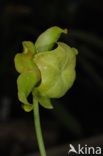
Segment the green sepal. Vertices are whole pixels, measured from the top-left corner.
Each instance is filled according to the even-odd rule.
[[[29,103],[27,97],[28,99],[29,94],[31,93],[33,89],[40,81],[40,76],[38,71],[38,73],[33,71],[28,71],[23,73],[18,77],[17,81],[18,93],[18,97],[21,102],[26,105],[28,106],[23,106],[23,108],[27,111],[32,110],[33,107],[32,104]]]
[[[16,70],[20,73],[31,70],[33,70],[34,66],[35,66],[32,60],[32,59],[34,55],[35,53],[36,55],[35,47],[33,43],[29,41],[24,41],[23,43],[22,41],[23,48],[23,52],[21,53],[16,54],[15,59],[14,57],[15,66]]]
[[[22,43],[23,49],[23,53],[27,53],[25,54],[29,53],[34,54],[32,55],[36,54],[36,50],[35,46],[32,42],[28,41],[23,41]]]
[[[35,66],[36,66],[32,60],[32,59],[31,55],[23,53],[19,54],[18,53],[15,57],[15,61],[14,59],[15,63],[15,66],[16,70],[20,73],[22,73],[26,71],[29,71],[34,70]]]
[[[22,109],[26,112],[29,112],[33,110],[34,105],[32,104],[27,104],[29,105],[23,104],[21,105]]]
[[[41,106],[47,109],[53,109],[53,106],[51,102],[50,98],[41,96],[36,88],[34,88],[33,92],[32,92],[34,97],[38,100]]]
[[[78,50],[77,49],[73,47],[72,50],[74,51],[75,55],[78,55]]]
[[[52,49],[54,45],[57,41],[59,38],[62,32],[63,33],[67,33],[67,29],[64,29],[64,30],[56,26],[55,26],[53,27],[52,27],[48,29],[40,35],[37,39],[35,43],[36,51],[37,52],[41,52],[48,51]]]

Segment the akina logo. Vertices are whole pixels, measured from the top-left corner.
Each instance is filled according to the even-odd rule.
[[[101,155],[102,151],[101,147],[92,147],[91,145],[91,147],[87,145],[81,146],[79,143],[76,149],[71,143],[69,146],[69,149],[68,154],[73,153],[80,155],[78,154],[83,155],[89,154],[88,155],[90,154],[95,155]]]

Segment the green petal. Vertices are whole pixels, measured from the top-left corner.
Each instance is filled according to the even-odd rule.
[[[33,56],[35,53],[35,47],[33,43],[29,41],[25,41],[22,43],[23,47],[23,53],[20,53],[16,54],[15,59],[14,57],[15,66],[16,70],[20,73],[31,70],[33,70],[34,66],[35,66],[32,60]]]
[[[31,105],[30,104],[27,99],[27,98],[31,92],[34,87],[35,86],[39,83],[40,79],[40,75],[37,73],[33,71],[27,71],[29,72],[25,72],[20,75],[17,80],[18,93],[18,97],[21,102],[26,105],[28,105],[23,107],[26,111],[27,108],[27,110],[31,110],[33,106]]]
[[[28,41],[24,41],[22,42],[23,48],[23,52],[26,53],[30,53],[34,55],[36,52],[35,46],[32,42]]]
[[[36,51],[39,52],[48,51],[52,49],[54,45],[57,41],[59,38],[62,32],[63,33],[67,33],[67,29],[64,29],[64,30],[56,26],[55,26],[53,27],[52,27],[48,29],[39,36],[35,43]]]
[[[40,105],[47,109],[53,109],[53,107],[49,98],[41,96],[36,88],[34,88],[33,92],[32,92],[34,97],[39,101]]]
[[[23,53],[19,54],[18,53],[15,57],[14,62],[15,60],[15,66],[16,70],[20,73],[22,73],[26,71],[29,71],[34,69],[34,66],[37,66],[33,63],[31,55]]]
[[[34,105],[32,104],[33,105],[29,104],[25,105],[26,104],[22,104],[22,107],[24,111],[29,112],[33,110]]]
[[[44,97],[40,96],[42,97],[37,98],[41,106],[42,106],[47,109],[53,109],[53,107],[49,98],[45,97]]]
[[[51,98],[59,98],[61,97],[69,90],[73,83],[75,79],[75,68],[76,58],[75,53],[72,48],[65,44],[61,42],[58,42],[58,46],[56,49],[49,51],[48,51],[41,53],[37,53],[33,59],[35,63],[36,63],[38,67],[41,72],[41,74],[42,80],[40,84],[37,88],[41,96]]]

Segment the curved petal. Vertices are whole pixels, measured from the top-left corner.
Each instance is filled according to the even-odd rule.
[[[35,51],[35,47],[33,43],[29,41],[24,41],[23,43],[22,41],[23,48],[23,52],[21,53],[16,54],[15,59],[14,57],[15,66],[16,70],[20,73],[31,70],[33,70],[34,67],[32,66],[34,66],[32,60],[33,56],[36,52]]]
[[[40,81],[40,75],[37,73],[33,71],[28,71],[23,73],[18,77],[17,81],[18,93],[18,97],[20,101],[24,104],[26,105],[23,107],[26,111],[32,110],[33,106],[28,102],[27,98],[31,92],[35,85],[36,86]]]
[[[63,96],[68,90],[72,85],[75,79],[75,68],[76,58],[75,53],[72,48],[65,44],[61,42],[58,42],[58,46],[56,49],[49,51],[41,53],[37,53],[34,57],[34,59],[33,59],[36,64],[41,72],[41,74],[42,80],[40,84],[37,88],[41,96],[51,98],[59,98]]]
[[[52,49],[54,45],[57,41],[59,38],[62,32],[63,33],[67,33],[67,29],[64,29],[64,30],[56,26],[55,26],[53,27],[52,27],[48,29],[40,35],[37,39],[35,43],[36,50],[37,52],[41,52],[48,51]]]
[[[34,88],[32,92],[34,97],[39,101],[40,105],[47,109],[53,109],[53,105],[51,103],[50,98],[46,97],[44,97],[41,95],[40,94],[36,88]]]
[[[25,54],[29,53],[34,54],[32,55],[36,54],[36,50],[35,46],[32,42],[28,41],[23,41],[22,43],[23,49],[23,53],[27,53]]]

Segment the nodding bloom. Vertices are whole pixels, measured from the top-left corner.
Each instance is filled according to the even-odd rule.
[[[16,69],[20,74],[20,75],[17,80],[18,94],[19,99],[22,103],[23,105],[22,106],[24,110],[28,112],[32,110],[33,109],[33,105],[29,103],[27,97],[28,99],[29,94],[32,93],[33,97],[37,99],[40,104],[44,107],[49,109],[53,108],[53,107],[50,100],[52,98],[59,98],[61,97],[70,89],[74,82],[76,75],[75,67],[76,65],[76,54],[79,52],[74,48],[72,48],[66,44],[62,42],[57,42],[60,37],[61,33],[67,33],[67,31],[65,28],[64,30],[56,26],[55,26],[48,29],[39,36],[36,41],[35,44],[29,41],[25,41],[21,44],[23,44],[23,52],[21,53],[16,54],[14,61],[15,61],[15,65]],[[57,46],[54,50],[53,48],[56,43]]]

